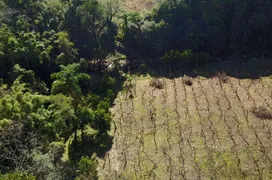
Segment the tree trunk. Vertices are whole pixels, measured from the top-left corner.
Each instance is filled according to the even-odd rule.
[[[74,142],[77,143],[78,142],[77,135],[77,129],[75,129],[74,136]]]
[[[82,126],[81,129],[81,136],[83,143],[84,141],[84,136],[85,138],[84,133],[84,126]]]

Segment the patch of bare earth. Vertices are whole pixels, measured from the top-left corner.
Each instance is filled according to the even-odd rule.
[[[158,0],[125,0],[121,3],[123,3],[123,8],[124,6],[125,10],[141,12],[147,10],[151,10],[158,2]]]
[[[257,80],[229,78],[227,82],[221,82],[219,78],[208,79],[198,78],[191,79],[192,86],[185,85],[183,78],[169,79],[163,79],[164,84],[163,90],[150,86],[151,78],[141,78],[135,77],[133,83],[133,98],[126,98],[125,92],[121,92],[116,100],[116,105],[113,109],[115,127],[113,147],[99,163],[99,179],[163,179],[272,179],[272,121],[268,115],[263,116],[257,114],[270,112],[272,108],[272,79],[267,77]]]

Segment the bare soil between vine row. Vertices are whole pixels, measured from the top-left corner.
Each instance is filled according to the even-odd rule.
[[[272,179],[272,119],[258,118],[251,109],[262,107],[272,111],[272,77],[263,77],[257,80],[229,78],[228,83],[221,83],[217,77],[208,79],[199,77],[193,79],[193,86],[187,86],[182,83],[184,78],[168,79],[164,78],[164,89],[155,89],[150,86],[151,77],[134,77],[133,82],[134,86],[132,91],[134,98],[129,98],[125,92],[120,92],[115,102],[115,106],[111,110],[114,115],[114,137],[112,149],[105,155],[104,159],[99,160],[99,179],[160,179],[164,180],[171,179]]]

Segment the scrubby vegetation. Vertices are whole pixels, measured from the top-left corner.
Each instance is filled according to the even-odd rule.
[[[272,2],[264,0],[208,0],[201,1],[181,0],[130,0],[0,0],[0,179],[19,179],[23,180],[42,179],[98,179],[97,170],[101,169],[98,158],[105,159],[113,143],[113,137],[123,126],[118,127],[110,108],[114,105],[118,92],[125,91],[127,100],[138,102],[139,95],[135,93],[136,84],[134,75],[151,75],[157,77],[148,85],[155,91],[165,91],[169,86],[165,76],[171,78],[184,75],[181,84],[187,86],[180,89],[193,87],[196,83],[193,78],[183,74],[190,72],[196,76],[210,68],[210,72],[219,83],[221,88],[232,80],[223,70],[214,68],[214,63],[232,59],[231,66],[245,63],[249,64],[253,60],[262,65],[261,73],[254,74],[254,76],[271,75],[272,13],[271,15]],[[271,119],[270,105],[264,108],[252,107],[250,111],[258,118]],[[156,108],[151,101],[144,105],[150,110],[145,116],[149,118],[155,129]],[[155,130],[142,139],[156,138]],[[263,173],[270,174],[265,169],[262,173],[257,164],[255,170],[260,170],[258,175],[262,178]],[[266,104],[271,102],[260,93]],[[172,157],[164,153],[165,157],[170,161]],[[235,174],[244,173],[235,169]],[[253,74],[246,74],[247,78],[251,78]],[[176,111],[178,118],[182,115]],[[173,94],[179,90],[174,88]],[[253,159],[253,154],[247,154]],[[151,173],[148,178],[155,176]],[[197,161],[195,165],[201,165]]]

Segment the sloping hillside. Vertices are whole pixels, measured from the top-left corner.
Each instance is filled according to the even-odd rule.
[[[116,100],[116,104],[112,111],[114,115],[114,142],[111,151],[106,154],[104,160],[100,160],[99,175],[100,179],[227,179],[272,179],[272,173],[272,78],[266,77],[255,80],[247,79],[226,78],[223,83],[222,78],[216,77],[208,79],[199,77],[192,79],[193,86],[184,85],[184,78],[168,79],[163,79],[165,85],[163,89],[156,89],[150,86],[151,78],[135,77],[132,82],[134,85],[131,91],[132,95],[121,92]]]

